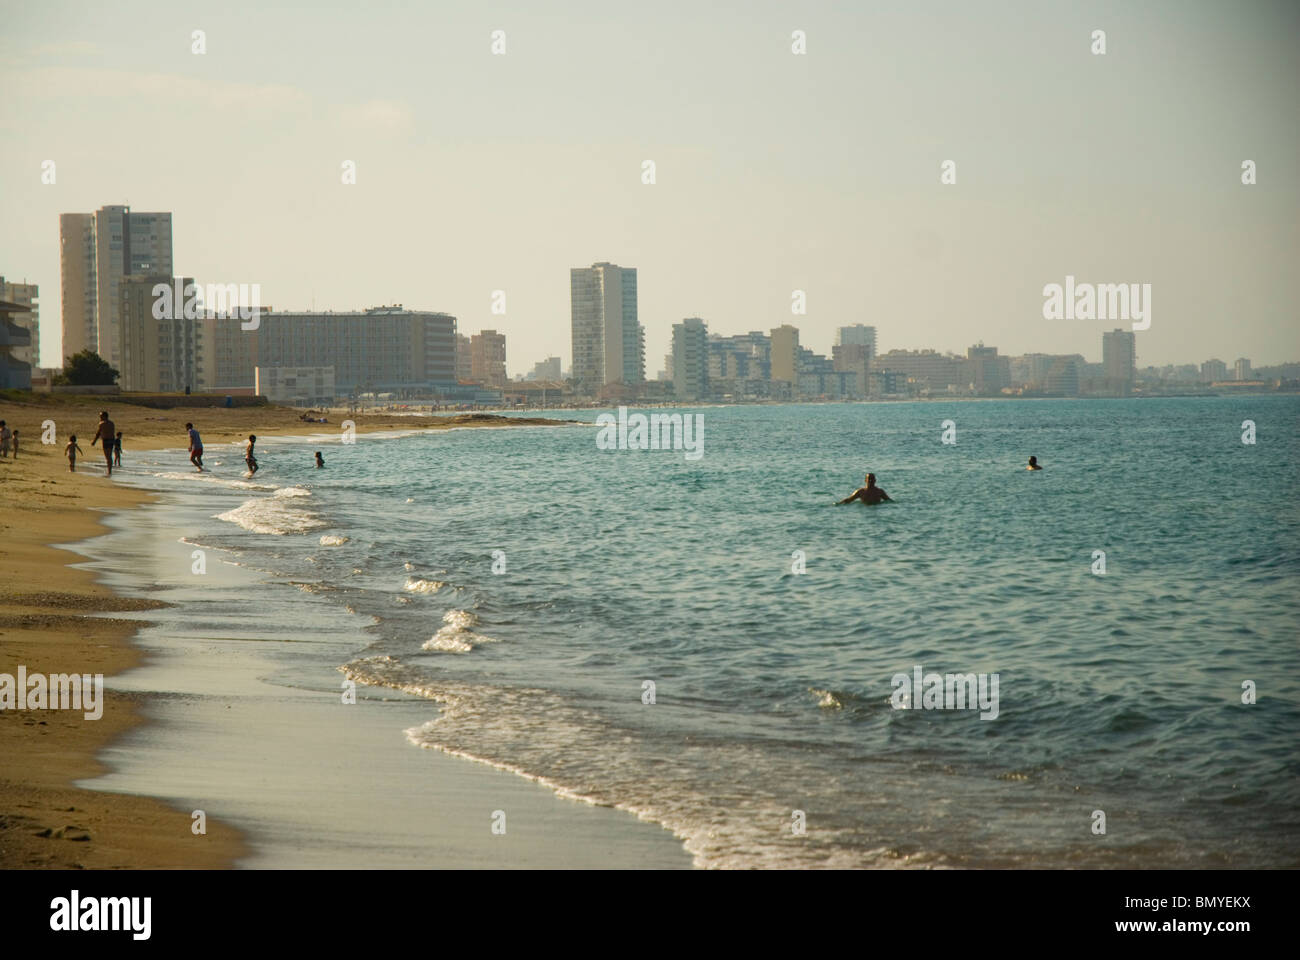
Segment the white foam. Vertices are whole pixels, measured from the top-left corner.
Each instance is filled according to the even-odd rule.
[[[443,620],[445,625],[427,641],[422,645],[422,649],[454,653],[469,653],[479,644],[497,641],[493,638],[472,632],[470,628],[478,623],[478,618],[470,611],[452,609],[445,614]]]
[[[446,585],[443,581],[427,580],[416,577],[408,577],[403,588],[407,592],[433,594]]]
[[[325,546],[340,546],[348,542],[350,538],[344,536],[328,535],[329,534],[320,536],[319,544]]]
[[[254,533],[273,535],[283,535],[306,532],[312,529],[325,526],[325,522],[309,511],[298,506],[293,502],[311,496],[310,491],[297,487],[279,488],[269,497],[246,501],[235,509],[219,514],[214,518],[235,524]]]

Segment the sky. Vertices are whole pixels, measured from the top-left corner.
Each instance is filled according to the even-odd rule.
[[[388,303],[455,314],[462,334],[490,328],[505,334],[511,376],[552,354],[570,361],[569,269],[603,260],[637,268],[648,377],[663,368],[673,323],[698,315],[722,335],[796,324],[802,345],[828,354],[838,325],[874,324],[880,350],[996,346],[1004,353],[1076,353],[1100,361],[1102,332],[1127,322],[1043,319],[1044,285],[1066,281],[1152,284],[1150,328],[1136,335],[1139,366],[1249,357],[1256,365],[1300,360],[1300,315],[1292,289],[1300,257],[1300,5],[1291,0],[1100,2],[616,2],[280,3],[244,0],[89,3],[0,1],[0,275],[41,284],[42,365],[57,366],[61,355],[58,215],[124,202],[139,211],[173,211],[175,273],[206,283],[260,283],[262,304],[279,309],[355,310]],[[805,291],[806,315],[791,314],[792,291]],[[1256,163],[1256,184],[1241,183],[1244,160]],[[1093,30],[1105,30],[1106,53],[1094,54]],[[356,184],[343,184],[343,162],[355,162]],[[954,162],[956,183],[941,183],[943,162]],[[491,312],[495,290],[505,291],[505,314]],[[193,53],[193,31],[204,30],[206,53]],[[806,36],[806,54],[792,53],[794,30]],[[53,160],[55,183],[42,183],[42,163]],[[505,54],[491,52],[496,30],[504,31]],[[654,162],[655,183],[643,183],[644,161]]]

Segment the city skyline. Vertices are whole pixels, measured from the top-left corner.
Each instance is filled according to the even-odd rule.
[[[1114,323],[1043,320],[1042,287],[1070,275],[1095,283],[1151,283],[1155,310],[1138,348],[1143,365],[1251,357],[1261,365],[1300,357],[1300,328],[1284,282],[1300,235],[1300,137],[1294,122],[1277,122],[1276,101],[1294,83],[1296,9],[1267,3],[1248,19],[1205,3],[1126,10],[1046,10],[1009,3],[970,10],[938,3],[926,14],[753,4],[744,17],[669,4],[666,9],[613,11],[599,5],[561,25],[516,3],[484,15],[468,3],[417,12],[333,10],[337,31],[327,36],[291,13],[238,5],[203,17],[136,2],[158,29],[144,33],[123,26],[130,18],[55,2],[15,12],[1,41],[7,97],[0,123],[19,148],[0,157],[6,200],[0,271],[45,289],[41,365],[61,358],[53,295],[60,285],[56,216],[115,204],[173,212],[175,273],[213,283],[260,283],[264,301],[285,309],[359,309],[395,301],[458,316],[464,329],[494,329],[508,338],[520,373],[537,357],[572,359],[564,274],[576,263],[632,263],[638,270],[646,356],[664,356],[675,322],[698,316],[729,332],[799,325],[804,342],[828,349],[836,326],[873,324],[885,346],[959,351],[980,338],[1007,353],[1095,353],[1098,336]],[[163,145],[148,130],[206,132],[191,150]],[[1092,54],[1090,33],[1105,28],[1108,52]],[[505,55],[490,52],[492,30],[505,30]],[[807,53],[792,53],[792,30],[806,31]],[[807,314],[789,312],[795,290],[807,295]],[[1242,184],[1242,162],[1257,164],[1257,183]],[[356,184],[340,183],[343,162],[355,162]],[[908,57],[923,32],[932,57]],[[191,33],[205,30],[206,52],[192,53]],[[45,161],[55,162],[56,182],[41,183]],[[492,313],[496,291],[506,294],[505,314]],[[655,163],[655,183],[642,183],[646,160]],[[954,163],[955,183],[942,183],[945,161]],[[384,40],[340,46],[339,36]],[[359,68],[337,71],[335,53]]]

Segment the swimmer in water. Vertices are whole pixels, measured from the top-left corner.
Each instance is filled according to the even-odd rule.
[[[1036,456],[1030,456],[1026,469],[1032,471],[1044,469],[1039,465],[1038,465]]]
[[[848,497],[838,502],[840,504],[846,504],[858,500],[865,504],[872,505],[892,500],[883,489],[876,486],[876,475],[868,473],[865,478],[866,486],[860,488]]]

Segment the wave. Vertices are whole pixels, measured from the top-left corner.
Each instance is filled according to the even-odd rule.
[[[428,580],[416,577],[408,577],[403,588],[406,592],[431,594],[436,592],[446,585],[444,581]]]
[[[329,535],[321,535],[319,542],[321,546],[340,546],[349,542],[350,538],[346,536]]]
[[[469,629],[478,623],[478,617],[469,611],[452,609],[443,616],[444,626],[422,645],[422,649],[435,651],[455,653],[470,653],[477,645],[487,642],[498,642],[493,638],[476,633]]]
[[[298,487],[278,488],[270,497],[246,501],[238,507],[215,516],[216,519],[235,524],[253,533],[273,535],[301,534],[326,525],[324,521],[294,502],[311,496],[311,491]]]

